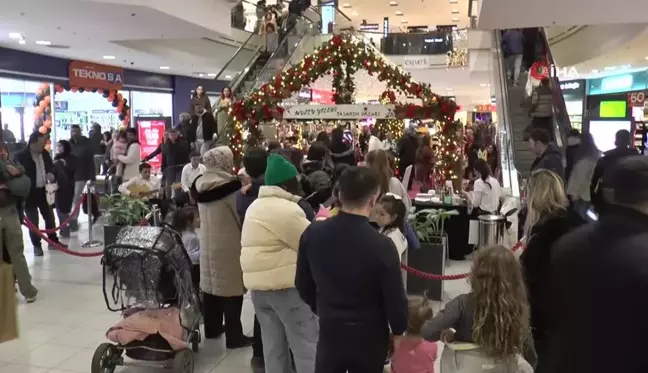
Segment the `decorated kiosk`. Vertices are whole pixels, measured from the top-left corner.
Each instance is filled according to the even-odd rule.
[[[401,119],[434,119],[437,127],[437,168],[446,180],[452,180],[459,189],[461,124],[454,121],[454,115],[458,108],[455,102],[432,92],[429,85],[415,82],[408,73],[382,58],[374,48],[350,34],[342,33],[333,37],[293,66],[275,76],[244,98],[234,103],[230,110],[231,128],[229,143],[236,157],[243,151],[243,133],[245,129],[251,135],[260,138],[259,124],[286,119],[356,119],[364,115],[372,116],[379,121],[375,124],[390,128],[401,122],[401,128],[394,128],[396,134],[402,134],[403,125]],[[335,105],[310,105],[284,106],[283,101],[326,75],[331,75]],[[354,105],[353,94],[356,89],[354,74],[360,70],[365,70],[368,74],[385,83],[387,88],[377,99],[383,105]],[[397,94],[402,97],[414,97],[418,103],[396,102]]]

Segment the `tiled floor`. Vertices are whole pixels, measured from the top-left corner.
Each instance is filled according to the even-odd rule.
[[[24,230],[25,251],[35,286],[39,289],[38,300],[32,304],[26,304],[21,296],[17,294],[19,316],[20,336],[18,340],[0,344],[0,373],[89,373],[92,356],[98,345],[106,341],[103,333],[120,319],[120,315],[106,310],[101,287],[101,267],[99,257],[81,258],[48,250],[42,258],[33,257],[28,235]],[[250,372],[251,349],[225,350],[223,339],[204,341],[197,355],[196,373],[235,373]],[[467,290],[466,281],[446,281],[445,294],[447,300]],[[247,298],[244,304],[242,320],[246,334],[251,335],[253,315],[251,303]],[[161,371],[155,368],[136,366],[119,367],[116,373],[144,373]],[[79,249],[80,243],[87,239],[87,231],[83,230],[70,240],[70,247],[77,250],[94,251],[98,250]],[[449,267],[447,273],[463,273],[469,269],[469,262],[454,262]],[[95,236],[103,237],[100,230]]]

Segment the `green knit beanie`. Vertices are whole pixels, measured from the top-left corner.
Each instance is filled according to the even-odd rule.
[[[298,174],[296,167],[292,163],[282,156],[277,154],[271,154],[267,161],[267,166],[265,174],[265,185],[279,185],[289,180],[296,178]]]

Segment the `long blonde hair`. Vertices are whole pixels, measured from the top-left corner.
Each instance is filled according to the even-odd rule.
[[[566,210],[568,203],[562,179],[555,173],[549,170],[541,169],[532,173],[528,181],[527,188],[527,207],[528,211],[526,219],[524,231],[527,242],[531,239],[530,234],[532,229],[543,217],[562,210]]]
[[[389,182],[393,176],[393,172],[390,165],[389,156],[384,150],[380,149],[376,149],[366,154],[365,159],[366,165],[371,168],[378,172],[381,192],[381,194],[385,194],[389,192]]]
[[[492,358],[504,360],[513,358],[524,351],[524,345],[530,334],[530,314],[525,285],[520,264],[511,251],[503,246],[499,245],[480,249],[475,256],[470,281],[474,303],[474,312],[473,339],[480,347],[484,354]]]

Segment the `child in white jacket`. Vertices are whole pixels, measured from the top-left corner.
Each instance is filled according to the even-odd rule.
[[[407,209],[401,197],[392,193],[386,193],[379,201],[376,205],[374,220],[379,227],[379,231],[391,239],[395,246],[402,264],[407,264],[407,240],[405,236],[405,226],[407,214]],[[403,283],[406,284],[406,272],[403,270]]]

